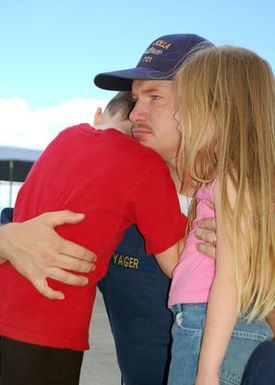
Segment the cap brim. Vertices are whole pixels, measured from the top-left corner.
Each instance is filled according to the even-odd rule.
[[[172,80],[172,74],[168,74],[163,72],[153,70],[148,68],[140,67],[135,68],[105,73],[101,73],[95,76],[94,83],[97,87],[108,90],[121,91],[131,91],[132,83],[133,80]]]

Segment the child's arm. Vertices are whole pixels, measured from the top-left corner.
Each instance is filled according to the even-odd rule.
[[[237,293],[234,261],[232,247],[228,235],[232,233],[231,228],[231,223],[225,223],[221,224],[221,213],[217,203],[217,196],[219,187],[217,182],[216,186],[215,197],[216,210],[217,230],[216,261],[216,272],[210,294],[208,303],[206,321],[199,361],[197,377],[195,385],[219,385],[219,370],[226,352],[233,329],[237,319]],[[235,197],[235,193],[232,184],[228,182],[227,190],[230,203],[233,204]],[[224,230],[227,229],[228,233]]]
[[[7,260],[0,257],[0,267],[3,263],[7,262],[5,261]]]
[[[270,312],[266,318],[267,321],[273,332],[273,338],[275,335],[275,308],[271,313]]]
[[[183,239],[181,239],[181,240],[163,252],[155,255],[157,261],[162,271],[170,278],[172,277],[172,274],[177,264],[178,264],[179,256],[181,252],[183,244]]]

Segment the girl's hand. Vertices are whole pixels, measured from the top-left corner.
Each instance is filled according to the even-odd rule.
[[[267,321],[273,332],[273,339],[275,336],[275,308],[271,313],[270,312],[266,318]]]
[[[208,374],[203,376],[198,374],[197,379],[196,377],[195,385],[220,385],[219,375],[217,374]]]

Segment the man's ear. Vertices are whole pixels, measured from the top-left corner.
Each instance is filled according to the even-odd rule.
[[[100,125],[102,122],[103,116],[103,112],[101,107],[97,107],[96,111],[94,115],[94,120],[93,124],[96,125]]]

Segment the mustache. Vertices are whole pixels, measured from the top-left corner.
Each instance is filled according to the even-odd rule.
[[[143,123],[135,122],[137,123],[133,123],[132,126],[132,130],[131,128],[132,133],[135,129],[139,129],[140,128],[148,131],[152,131],[152,130],[151,126]]]

